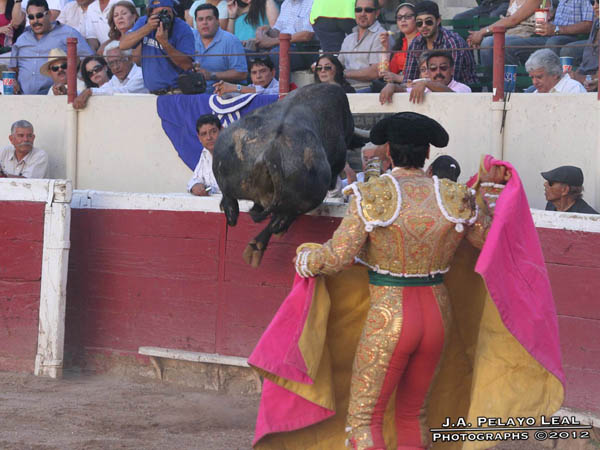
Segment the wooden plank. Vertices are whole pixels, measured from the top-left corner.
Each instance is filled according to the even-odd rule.
[[[559,316],[559,327],[561,347],[563,358],[563,364],[567,367],[574,367],[594,371],[600,374],[600,320],[585,319],[574,317]],[[598,389],[600,387],[600,375],[597,382]]]
[[[174,349],[154,347],[140,347],[138,351],[140,354],[149,356],[196,362],[218,364],[230,365],[242,367],[249,367],[246,358],[235,357],[216,354],[212,354],[197,352],[193,352]]]
[[[558,314],[568,316],[600,320],[600,309],[598,306],[598,292],[600,292],[600,268],[588,267],[578,267],[551,263],[547,264],[547,268],[550,280]],[[596,337],[600,342],[600,335]]]
[[[600,253],[600,233],[589,233],[578,231],[572,231],[551,229],[537,228],[546,262],[571,266],[600,268],[600,259],[598,256]]]

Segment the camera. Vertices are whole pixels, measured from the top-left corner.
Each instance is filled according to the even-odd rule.
[[[158,17],[163,26],[164,30],[170,30],[173,23],[173,20],[171,16],[167,10],[162,10],[158,13]]]
[[[239,8],[244,8],[248,6],[250,4],[248,3],[247,3],[242,0],[236,0],[236,2]]]

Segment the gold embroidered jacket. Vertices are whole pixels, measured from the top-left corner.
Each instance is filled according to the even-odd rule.
[[[481,186],[478,193],[464,185],[435,177],[429,179],[421,169],[403,169],[395,168],[392,175],[384,175],[364,183],[356,183],[347,187],[353,191],[346,216],[330,240],[324,244],[304,244],[299,247],[296,265],[298,273],[303,276],[335,273],[354,261],[362,263],[379,273],[405,277],[422,277],[447,272],[452,258],[461,240],[465,237],[475,246],[481,248],[490,225],[493,208],[502,186]]]

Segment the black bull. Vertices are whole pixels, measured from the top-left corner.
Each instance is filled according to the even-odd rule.
[[[248,114],[221,132],[214,148],[213,171],[223,195],[221,205],[230,226],[235,226],[239,213],[238,199],[251,200],[254,204],[249,213],[255,222],[259,222],[271,215],[270,223],[247,245],[243,255],[245,261],[255,267],[259,265],[272,234],[284,233],[296,218],[321,204],[328,190],[335,187],[338,174],[343,170],[346,160],[346,151],[353,137],[354,124],[346,94],[339,86],[331,84],[312,84],[294,91],[284,99]]]

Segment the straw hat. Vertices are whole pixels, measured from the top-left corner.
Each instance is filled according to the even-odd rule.
[[[48,61],[40,67],[40,72],[42,75],[50,77],[49,67],[52,63],[58,60],[67,59],[67,54],[62,49],[58,48],[54,48],[49,52]]]

